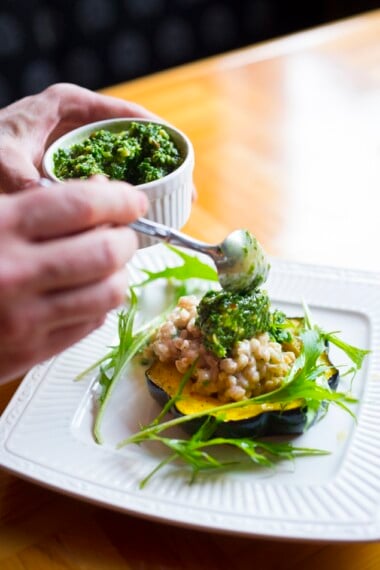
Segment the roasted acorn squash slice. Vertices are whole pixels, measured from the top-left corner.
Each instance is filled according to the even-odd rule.
[[[297,400],[284,406],[278,403],[270,404],[257,404],[223,412],[223,420],[217,427],[215,434],[221,437],[233,438],[299,434],[304,431],[307,418],[307,410],[303,401]],[[177,393],[179,384],[182,377],[173,364],[163,363],[157,360],[146,372],[147,383],[150,394],[162,407]],[[221,405],[220,401],[216,397],[204,396],[191,392],[191,380],[185,386],[181,397],[170,410],[175,417],[206,411]],[[326,374],[329,385],[332,389],[336,389],[339,380],[338,371],[332,364],[328,356],[328,346],[321,358],[326,365],[330,367]],[[201,426],[207,416],[187,422],[182,427],[192,434]],[[298,328],[303,319],[291,319],[294,328]]]

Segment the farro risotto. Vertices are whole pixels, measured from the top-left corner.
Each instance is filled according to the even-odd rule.
[[[217,397],[219,401],[224,403],[238,401],[261,395],[279,388],[283,380],[294,363],[299,352],[298,342],[287,342],[282,344],[271,337],[268,331],[259,331],[251,337],[239,340],[233,344],[229,355],[222,359],[205,346],[204,335],[199,324],[198,306],[200,301],[193,295],[180,297],[176,307],[168,316],[166,321],[158,330],[146,351],[146,356],[156,358],[161,362],[173,364],[179,373],[184,374],[194,362],[196,362],[191,379],[191,391],[196,394]]]

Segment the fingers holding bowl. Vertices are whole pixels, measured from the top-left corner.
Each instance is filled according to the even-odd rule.
[[[126,225],[145,213],[148,204],[145,194],[133,187],[124,183],[112,182],[102,178],[89,181],[69,181],[64,184],[53,184],[50,188],[40,189],[30,193],[24,193],[18,206],[19,226],[23,234],[34,241],[43,240],[68,235],[105,224]]]

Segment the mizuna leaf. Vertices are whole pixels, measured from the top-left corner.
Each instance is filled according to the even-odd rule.
[[[175,279],[181,281],[185,281],[189,279],[202,279],[210,281],[218,281],[218,275],[215,269],[209,265],[201,261],[198,257],[190,255],[172,246],[167,245],[168,248],[179,256],[184,261],[181,265],[173,267],[168,267],[161,271],[153,272],[145,269],[141,270],[147,275],[147,279],[134,286],[139,287],[144,286],[158,279]]]

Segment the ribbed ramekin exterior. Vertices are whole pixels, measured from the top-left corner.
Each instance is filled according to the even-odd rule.
[[[169,176],[156,181],[154,187],[144,189],[144,185],[139,187],[147,196],[149,201],[149,208],[144,217],[157,222],[171,227],[175,229],[181,229],[187,221],[190,215],[191,210],[193,186],[193,180],[192,176],[194,164],[193,156],[188,156],[186,161],[178,171],[175,171]],[[144,248],[158,243],[156,239],[139,234],[139,247]]]

